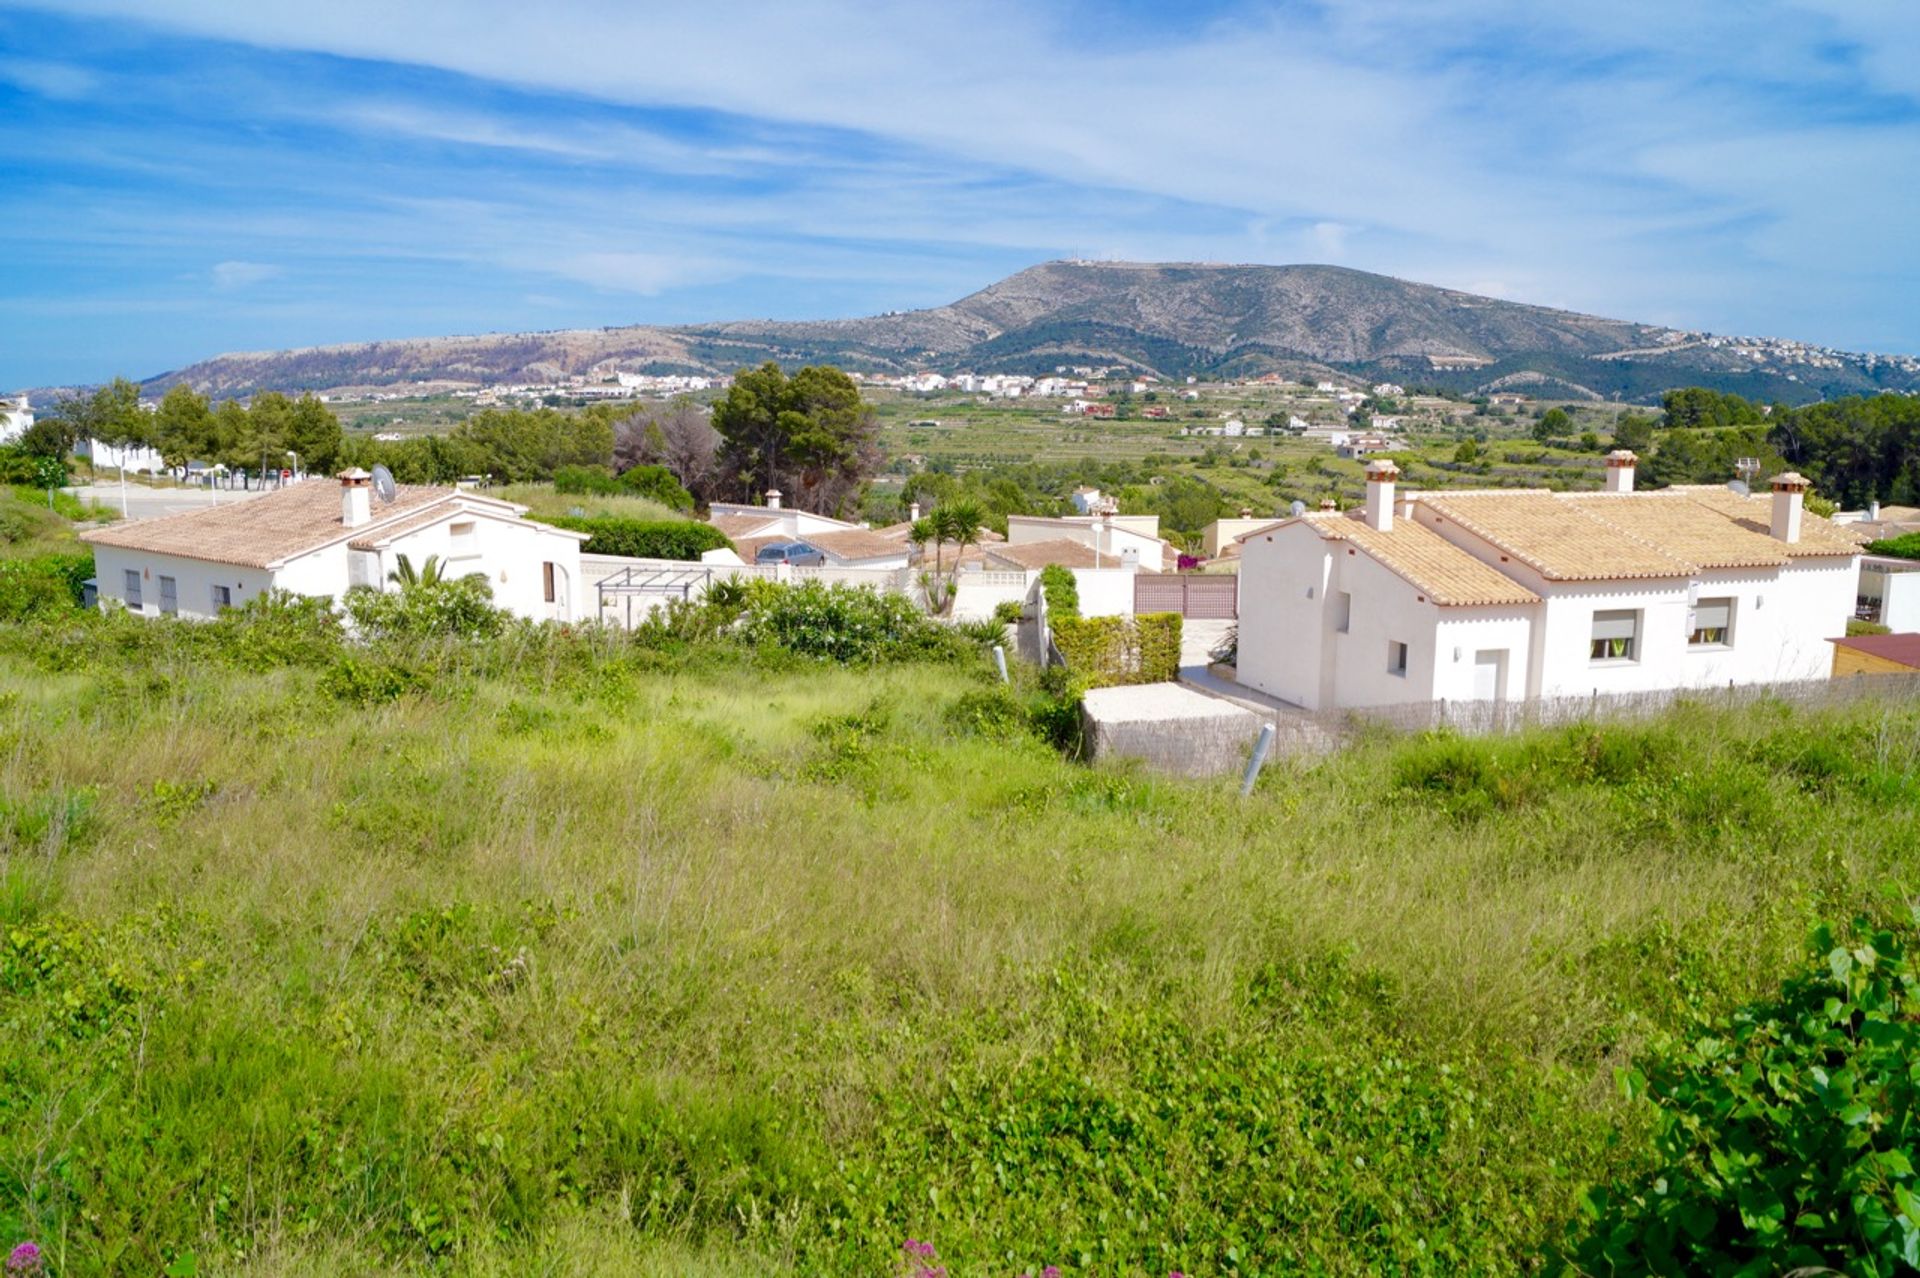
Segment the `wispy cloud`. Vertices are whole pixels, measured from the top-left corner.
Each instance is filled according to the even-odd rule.
[[[276,265],[254,262],[234,260],[219,262],[210,270],[214,287],[223,290],[234,290],[245,289],[276,278],[284,274],[284,269]]]
[[[300,6],[245,0],[63,0],[63,18],[8,10],[0,0],[0,55],[13,47],[78,49],[52,72],[0,56],[0,81],[19,88],[20,127],[0,131],[0,161],[30,178],[35,197],[0,191],[0,255],[29,262],[28,290],[160,297],[219,244],[227,305],[124,356],[176,362],[217,346],[397,334],[451,312],[472,327],[550,326],[568,303],[583,323],[863,311],[940,302],[1044,256],[1106,255],[1189,260],[1323,260],[1618,315],[1879,347],[1920,348],[1920,251],[1904,226],[1920,192],[1906,156],[1920,154],[1920,9],[1890,0],[1628,0],[1543,6],[1524,0],[1228,0],[1177,12],[1063,1],[743,0],[729,7],[675,0],[626,9],[586,0],[409,5],[359,0]],[[58,335],[36,331],[0,350],[57,350]],[[251,270],[283,263],[270,291]]]

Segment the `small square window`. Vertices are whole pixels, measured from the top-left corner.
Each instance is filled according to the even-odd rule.
[[[1590,644],[1590,659],[1596,662],[1619,661],[1629,662],[1637,659],[1637,633],[1640,613],[1632,610],[1607,610],[1594,612]]]
[[[1723,648],[1732,646],[1732,621],[1734,602],[1731,597],[1700,599],[1693,611],[1693,621],[1689,636],[1689,646],[1696,648]]]
[[[213,608],[217,612],[231,606],[231,590],[227,585],[216,584],[211,586],[211,600]]]
[[[449,535],[451,546],[451,553],[456,556],[466,556],[478,553],[477,538],[477,526],[474,521],[453,523],[449,527]]]
[[[1350,592],[1343,591],[1338,593],[1335,602],[1335,630],[1340,633],[1348,633],[1350,629],[1352,600]]]
[[[1388,641],[1388,674],[1404,677],[1407,673],[1408,657],[1408,644],[1397,641]]]

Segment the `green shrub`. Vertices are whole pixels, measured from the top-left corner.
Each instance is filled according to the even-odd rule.
[[[364,586],[351,589],[343,600],[345,612],[356,633],[369,641],[438,638],[484,639],[499,635],[508,615],[492,605],[491,589],[484,577],[478,574],[415,584],[393,592]]]
[[[560,494],[609,496],[620,493],[622,488],[609,467],[594,465],[564,465],[555,468],[552,481],[555,491]]]
[[[1865,1276],[1912,1272],[1920,1266],[1920,1200],[1916,1062],[1920,1060],[1920,976],[1911,950],[1919,913],[1908,927],[1874,931],[1856,921],[1853,941],[1841,944],[1827,927],[1814,933],[1815,970],[1787,984],[1776,1002],[1745,1008],[1658,1043],[1642,1068],[1622,1078],[1627,1095],[1653,1104],[1655,1166],[1633,1182],[1594,1191],[1589,1197],[1590,1228],[1571,1250],[1571,1261],[1583,1273],[1775,1274],[1798,1270]]]
[[[621,473],[618,480],[620,489],[637,496],[646,497],[674,510],[691,511],[695,503],[692,495],[666,467],[658,465],[638,465]]]
[[[1170,681],[1177,678],[1180,660],[1182,620],[1178,614],[1164,613],[1122,617],[1081,618],[1072,616],[1050,620],[1055,645],[1070,668],[1088,680],[1088,686],[1106,686]]]
[[[1920,559],[1920,532],[1911,532],[1891,538],[1877,540],[1870,543],[1865,547],[1867,553],[1878,555],[1910,559]]]
[[[1058,564],[1050,564],[1041,569],[1039,580],[1050,617],[1079,617],[1079,600],[1076,579],[1070,569]]]
[[[1014,624],[1020,620],[1023,614],[1023,606],[1019,601],[1005,600],[995,605],[994,619],[1002,625]]]
[[[730,547],[731,543],[719,530],[708,524],[692,521],[651,521],[612,517],[587,518],[552,516],[529,516],[552,526],[589,534],[591,539],[582,546],[583,553],[632,557],[698,561],[705,551]]]
[[[0,621],[17,622],[69,613],[79,606],[82,598],[82,583],[93,573],[93,556],[89,553],[40,556],[32,559],[0,560]]]
[[[757,580],[747,588],[745,605],[734,631],[746,644],[774,646],[806,658],[854,663],[925,656],[953,656],[961,650],[961,637],[953,629],[928,620],[905,594],[812,581],[792,585]]]

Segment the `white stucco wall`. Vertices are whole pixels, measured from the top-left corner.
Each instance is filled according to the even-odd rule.
[[[1322,658],[1329,640],[1330,619],[1325,615],[1335,544],[1324,542],[1307,525],[1291,524],[1247,541],[1243,546],[1239,601],[1237,681],[1266,694],[1310,709],[1321,706]]]
[[[175,578],[179,616],[208,619],[216,614],[211,587],[223,584],[231,590],[231,605],[238,608],[267,590],[273,581],[265,569],[241,567],[98,545],[94,549],[99,595],[104,604],[126,606],[125,571],[131,569],[141,574],[141,606],[133,610],[147,616],[161,615],[162,577]]]
[[[1895,632],[1904,633],[1920,631],[1920,572],[1886,573],[1883,578],[1882,595],[1881,622]]]
[[[1519,607],[1442,608],[1435,638],[1435,668],[1432,696],[1454,703],[1485,699],[1476,683],[1479,654],[1505,653],[1505,684],[1496,688],[1493,700],[1521,700],[1527,695],[1531,637],[1537,605]]]
[[[1129,569],[1112,568],[1094,569],[1076,568],[1071,570],[1075,578],[1079,597],[1079,610],[1083,617],[1121,616],[1133,614],[1135,572]]]

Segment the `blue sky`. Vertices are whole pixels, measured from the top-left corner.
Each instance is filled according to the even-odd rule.
[[[149,375],[216,353],[387,337],[758,317],[813,318],[940,304],[1049,257],[1331,263],[1626,318],[1911,354],[1920,343],[1920,6],[1904,0],[1375,0],[1157,4],[1144,0],[894,4],[848,0],[547,0],[93,0],[39,7],[0,2],[0,388]]]

